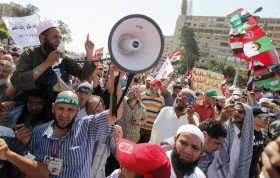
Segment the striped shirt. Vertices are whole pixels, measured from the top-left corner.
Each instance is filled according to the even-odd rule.
[[[163,97],[158,94],[157,93],[157,97],[153,98],[147,93],[149,92],[143,92],[145,93],[141,93],[141,101],[144,106],[145,106],[147,113],[147,123],[140,128],[147,130],[152,130],[153,124],[155,120],[161,109],[165,106],[164,99]]]
[[[112,128],[112,133],[109,135],[105,136],[99,140],[96,141],[94,145],[94,149],[92,155],[93,155],[92,166],[92,174],[93,172],[92,178],[101,178],[106,177],[105,174],[105,166],[107,159],[110,155],[110,151],[111,152],[115,155],[116,146],[115,143],[113,136],[113,130]]]
[[[38,161],[43,162],[46,155],[53,157],[51,150],[56,151],[63,141],[64,143],[55,157],[63,160],[63,164],[59,176],[50,175],[51,178],[87,178],[92,177],[91,167],[92,159],[92,152],[94,148],[95,141],[110,133],[110,128],[107,123],[107,115],[108,111],[105,111],[97,115],[87,116],[83,118],[75,120],[72,127],[62,138],[58,138],[54,133],[53,128],[53,121],[49,122],[38,127],[34,129],[32,139],[29,145],[30,153],[34,155]]]

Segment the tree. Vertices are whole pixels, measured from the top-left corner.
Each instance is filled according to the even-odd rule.
[[[58,20],[57,25],[58,23],[59,28],[60,28],[63,39],[64,40],[62,40],[64,44],[67,43],[69,43],[73,41],[73,39],[71,37],[71,31],[66,23],[65,24],[62,20]]]
[[[0,19],[0,39],[2,40],[8,38],[10,35],[6,28],[4,23],[2,19]]]
[[[181,35],[180,37],[181,41],[181,45],[184,51],[184,53],[181,60],[179,64],[179,69],[178,67],[179,72],[183,74],[186,71],[190,71],[193,67],[196,61],[198,60],[199,56],[199,52],[197,42],[195,39],[195,35],[192,27],[188,26],[184,26],[181,30]]]
[[[233,82],[236,71],[234,67],[232,67],[236,65],[232,62],[227,61],[223,60],[213,60],[205,63],[204,65],[200,66],[200,68],[207,70],[216,71],[226,76],[228,82]]]
[[[248,70],[247,69],[239,72],[238,80],[239,84],[243,84],[246,85],[248,80]]]
[[[39,8],[31,4],[27,4],[26,7],[22,8],[14,8],[13,10],[14,14],[16,17],[20,17],[27,16],[35,14],[39,12]]]

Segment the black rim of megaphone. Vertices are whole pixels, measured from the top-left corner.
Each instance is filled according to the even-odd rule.
[[[121,69],[124,71],[129,73],[132,74],[142,73],[147,71],[153,67],[156,66],[160,59],[162,55],[164,46],[164,40],[162,32],[159,26],[158,25],[154,20],[147,16],[140,14],[132,14],[127,16],[126,16],[121,19],[115,24],[111,30],[111,31],[109,35],[108,44],[108,48],[110,55],[111,59],[113,62],[115,64]],[[133,71],[126,68],[125,68],[119,64],[117,60],[116,61],[112,51],[112,47],[110,42],[112,39],[114,33],[117,27],[124,21],[131,18],[142,18],[149,21],[150,22],[155,26],[159,33],[161,40],[161,48],[157,58],[154,63],[150,66],[142,70]]]

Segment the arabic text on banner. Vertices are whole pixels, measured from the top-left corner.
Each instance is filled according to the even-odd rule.
[[[203,92],[209,89],[212,89],[216,91],[218,95],[221,95],[222,93],[221,89],[221,85],[223,81],[224,77],[224,75],[209,71],[198,68],[193,68],[192,75],[193,75],[192,80],[192,86],[194,91],[201,91]]]
[[[39,18],[37,14],[32,15],[23,17],[2,17],[2,21],[3,20],[15,43],[19,46],[23,48],[23,47],[27,47],[31,46],[40,45],[40,42],[37,33],[36,27],[39,22]]]

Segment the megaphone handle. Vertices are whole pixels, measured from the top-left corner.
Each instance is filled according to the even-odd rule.
[[[115,78],[114,83],[114,87],[112,99],[112,116],[116,116],[117,118],[117,108],[118,110],[117,103],[117,93],[116,95],[117,91],[117,88],[119,81],[120,74],[118,74]]]
[[[117,107],[118,109],[120,105],[124,98],[124,97],[128,90],[129,86],[131,83],[134,77],[134,74],[129,74],[127,80],[126,86],[124,91],[123,92],[121,97],[118,103]]]

